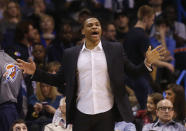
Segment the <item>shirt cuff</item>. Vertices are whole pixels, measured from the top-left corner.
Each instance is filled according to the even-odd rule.
[[[148,71],[152,72],[152,64],[147,63],[145,58],[144,63],[145,65],[148,70]]]

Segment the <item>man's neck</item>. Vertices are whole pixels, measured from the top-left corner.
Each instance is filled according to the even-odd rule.
[[[142,21],[137,21],[136,25],[133,27],[136,27],[141,28],[145,30],[146,28],[145,22],[144,24]]]
[[[163,124],[166,124],[172,121],[172,120],[167,121],[163,121],[159,119],[159,122]]]
[[[86,48],[92,50],[93,49],[99,44],[100,40],[95,42],[91,41],[85,40],[85,44]]]
[[[129,31],[129,27],[127,26],[122,29],[119,29],[119,31],[123,33],[127,33]]]

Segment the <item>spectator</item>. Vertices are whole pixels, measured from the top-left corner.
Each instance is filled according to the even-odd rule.
[[[9,131],[28,131],[25,121],[21,119],[18,119],[14,121]]]
[[[56,33],[54,29],[55,27],[55,23],[53,17],[48,15],[43,15],[42,14],[40,23],[41,35],[41,43],[46,49],[52,42],[53,39],[54,41]]]
[[[15,41],[14,45],[10,47],[5,50],[9,55],[16,59],[19,58],[23,59],[27,61],[30,56],[31,58],[32,54],[32,45],[34,41],[36,35],[36,31],[37,31],[33,26],[31,22],[27,21],[22,21],[17,25],[15,35]]]
[[[130,19],[127,14],[128,13],[122,12],[121,13],[117,13],[115,16],[114,21],[116,28],[116,39],[120,41],[120,43],[121,43],[123,44],[126,38],[126,34],[129,32],[130,28],[129,22],[130,24]]]
[[[3,13],[3,18],[1,22],[0,23],[0,33],[1,31],[4,35],[7,31],[8,30],[15,29],[18,22],[20,22],[21,19],[21,15],[20,8],[18,4],[19,3],[17,3],[13,1],[9,1],[7,4],[6,8]]]
[[[114,24],[112,23],[106,23],[103,27],[103,40],[114,42],[116,42],[116,29]]]
[[[52,74],[56,74],[57,72],[57,70],[58,72],[61,66],[61,64],[59,62],[55,61],[52,62],[48,63],[46,69],[47,67],[47,71]]]
[[[32,131],[41,131],[46,124],[50,123],[55,112],[59,105],[60,100],[62,97],[58,92],[56,87],[53,87],[49,85],[42,83],[37,83],[36,91],[36,95],[32,95],[29,99],[29,104],[30,110],[28,114],[31,121],[32,119],[33,121],[31,126],[29,129]]]
[[[173,84],[170,84],[168,85],[166,90],[165,91],[166,95],[165,98],[170,100],[173,103],[174,107],[174,115],[173,119],[178,122],[183,123],[181,124],[185,125],[186,115],[186,103],[185,99],[184,88],[182,86],[175,84],[171,83]]]
[[[157,111],[158,121],[156,122],[151,124],[147,124],[144,126],[142,131],[156,130],[158,131],[162,130],[163,131],[186,131],[186,128],[182,125],[181,124],[174,121],[173,122],[173,118],[174,112],[173,105],[170,100],[165,99],[158,102],[157,106],[157,110],[156,113]]]
[[[171,37],[167,35],[170,30],[170,27],[167,20],[161,16],[157,18],[155,24],[155,32],[154,36],[150,37],[150,41],[152,46],[155,47],[159,45],[161,45],[165,47],[168,53],[167,52],[167,57],[164,61],[160,61],[158,65],[162,68],[158,68],[157,70],[158,71],[154,70],[154,78],[157,83],[161,85],[162,89],[166,83],[167,84],[171,82],[174,82],[174,75],[173,75],[175,68],[174,69],[175,64],[174,49],[176,48],[176,44],[175,40]]]
[[[149,38],[145,30],[150,28],[154,21],[154,12],[152,8],[150,6],[144,5],[145,6],[141,6],[138,11],[138,20],[134,27],[130,29],[125,38],[125,42],[123,44],[126,54],[133,64],[137,65],[140,63],[142,63],[145,57],[145,53],[149,45],[150,45]],[[150,74],[148,73],[146,73],[141,76],[137,78],[131,77],[129,76],[128,80],[128,84],[134,91],[138,100],[141,109],[145,109],[147,98],[148,94],[152,93],[152,88],[150,83],[151,79]]]
[[[149,95],[148,94],[147,103],[147,109],[145,110],[139,110],[137,113],[136,118],[138,122],[137,124],[139,124],[139,129],[137,130],[142,130],[143,125],[148,123],[152,123],[156,121],[157,121],[157,114],[156,116],[157,104],[158,102],[163,99],[163,95],[159,93],[153,93]]]
[[[62,63],[62,60],[64,49],[69,48],[73,46],[74,46],[74,44],[72,40],[73,39],[73,35],[71,34],[73,34],[71,25],[67,23],[60,25],[60,31],[56,38],[48,48],[47,51],[47,57],[49,62],[53,61],[57,61],[61,63]]]
[[[156,47],[159,45],[161,45],[165,47],[169,53],[168,59],[166,61],[170,62],[172,65],[173,66],[175,65],[174,52],[175,47],[176,49],[176,44],[174,39],[169,36],[166,35],[170,29],[170,27],[167,20],[162,17],[160,17],[156,19],[155,26],[155,32],[156,32],[154,36],[150,38],[151,45],[155,48]],[[172,68],[168,69],[173,72]]]
[[[46,67],[46,69],[49,73],[54,74],[56,74],[59,70],[61,67],[61,66],[60,62],[56,61],[52,61],[54,62],[49,62]],[[61,88],[57,88],[57,90],[61,93],[62,93],[62,89]]]
[[[55,17],[55,14],[53,14],[53,11],[49,10],[51,11],[47,10],[47,9],[46,5],[47,6],[44,0],[33,0],[33,9],[34,11],[26,18],[24,19],[32,21],[34,26],[38,29],[40,30],[39,26],[40,28],[41,18],[43,15],[49,15],[53,17]]]
[[[169,33],[169,35],[171,35],[176,41],[176,47],[181,47],[185,45],[186,45],[186,27],[184,23],[180,22],[177,21],[177,15],[176,8],[172,5],[168,5],[165,9],[164,13],[163,14],[165,15],[163,15],[168,21],[171,27],[171,29]]]
[[[45,70],[46,68],[47,59],[46,61],[47,57],[46,59],[46,50],[43,45],[39,44],[35,44],[33,47],[33,52],[32,52],[34,59],[35,62],[37,67],[40,69],[41,69]]]
[[[65,103],[66,97],[65,97],[61,99],[60,102],[59,108],[57,109],[55,113],[53,118],[52,123],[49,124],[45,126],[45,127],[44,131],[72,131],[72,125],[66,125],[66,101]]]
[[[3,18],[1,22],[0,20],[0,31],[3,35],[4,39],[3,38],[2,48],[5,49],[8,47],[13,46],[14,44],[15,34],[15,30],[17,25],[21,20],[21,14],[19,6],[15,1],[9,1],[6,6],[6,8],[3,13]]]

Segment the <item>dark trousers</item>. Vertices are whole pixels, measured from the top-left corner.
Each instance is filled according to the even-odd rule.
[[[0,131],[9,131],[9,129],[12,124],[15,120],[19,118],[18,115],[15,103],[4,103],[6,104],[1,104],[0,107]]]
[[[113,111],[112,109],[106,112],[102,113],[101,113],[94,115],[90,115],[82,113],[81,112],[77,110],[75,114],[75,117],[73,125],[73,131],[114,131],[114,124],[115,126]]]

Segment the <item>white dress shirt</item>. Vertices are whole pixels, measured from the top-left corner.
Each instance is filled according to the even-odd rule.
[[[78,72],[78,86],[77,109],[81,112],[85,114],[89,114],[92,115],[105,112],[110,110],[113,106],[114,101],[113,98],[112,92],[110,86],[110,82],[108,74],[107,65],[105,54],[102,46],[101,41],[100,41],[98,45],[93,49],[91,50],[86,48],[85,44],[84,44],[82,49],[81,49],[77,64]]]

